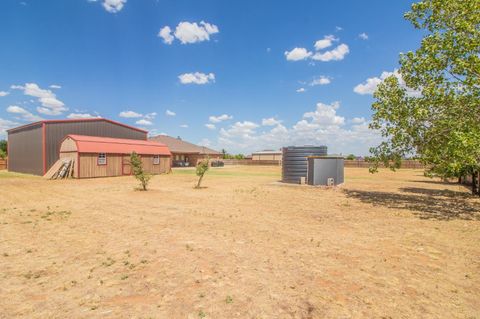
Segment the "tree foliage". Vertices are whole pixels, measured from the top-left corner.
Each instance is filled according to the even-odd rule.
[[[225,149],[222,149],[222,158],[225,159],[245,159],[245,155],[243,154],[232,154],[228,153]]]
[[[400,59],[399,77],[391,76],[378,86],[374,95],[375,101],[372,106],[374,113],[370,127],[380,131],[386,141],[371,149],[373,164],[371,171],[375,171],[381,162],[393,169],[398,168],[403,157],[414,156],[428,166],[427,174],[445,177],[458,177],[478,171],[480,166],[480,0],[426,0],[412,5],[411,11],[405,13],[405,18],[412,23],[415,28],[423,30],[425,34],[417,51],[401,54]]]
[[[140,157],[136,152],[132,152],[130,156],[130,163],[133,174],[135,178],[139,181],[143,191],[146,191],[149,182],[152,177],[152,175],[148,173],[143,170],[143,165]]]
[[[6,155],[8,152],[8,148],[7,144],[8,145],[6,140],[0,140],[0,150],[4,152]]]
[[[353,154],[350,154],[346,156],[345,159],[348,160],[355,160],[356,158],[357,157]]]
[[[196,186],[194,187],[196,188],[200,188],[202,180],[206,172],[208,171],[209,167],[209,158],[206,158],[198,163],[196,167],[196,174],[199,178]]]

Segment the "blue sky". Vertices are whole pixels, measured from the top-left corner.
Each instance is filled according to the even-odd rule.
[[[369,147],[381,141],[378,133],[367,128],[371,115],[372,93],[378,83],[398,67],[398,54],[418,48],[421,34],[402,18],[412,2],[406,1],[262,1],[64,0],[1,0],[0,6],[0,138],[5,136],[5,129],[40,119],[50,119],[101,116],[147,129],[153,134],[163,133],[234,153],[277,148],[289,145],[327,145],[331,153],[367,155]]]

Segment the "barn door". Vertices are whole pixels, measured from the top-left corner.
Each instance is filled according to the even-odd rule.
[[[130,175],[132,174],[131,169],[130,160],[130,156],[126,155],[128,156],[123,156],[122,161],[122,174],[125,175]]]

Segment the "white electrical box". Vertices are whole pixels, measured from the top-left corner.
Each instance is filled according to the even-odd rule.
[[[328,178],[327,181],[327,186],[334,186],[335,184],[334,178]]]

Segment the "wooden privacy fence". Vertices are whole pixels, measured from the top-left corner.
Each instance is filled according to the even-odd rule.
[[[268,166],[268,165],[272,166],[272,165],[276,166],[280,165],[280,161],[276,160],[261,160],[241,159],[242,160],[236,159],[223,159],[219,160],[221,161],[226,165],[263,165]]]
[[[8,169],[7,168],[7,159],[0,159],[0,170]]]
[[[276,166],[281,165],[281,161],[275,160],[266,160],[236,159],[220,159],[226,165],[255,165]],[[366,168],[370,167],[370,163],[363,160],[344,160],[345,167],[349,167]],[[402,169],[422,169],[425,167],[420,162],[413,160],[403,160],[401,166]],[[381,163],[380,167],[384,166]]]
[[[426,167],[418,161],[412,160],[403,160],[401,163],[401,169],[423,169]],[[350,167],[367,168],[372,164],[364,160],[345,160],[344,163],[345,163],[345,167]],[[381,167],[385,166],[382,164],[380,164],[380,168]]]

